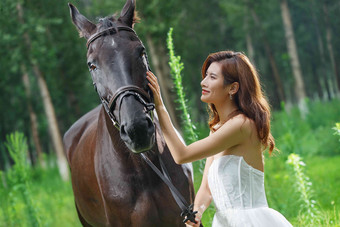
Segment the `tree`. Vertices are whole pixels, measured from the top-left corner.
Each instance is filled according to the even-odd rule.
[[[298,52],[295,40],[294,32],[291,20],[291,18],[288,6],[287,0],[280,0],[281,1],[280,3],[282,16],[284,27],[287,46],[288,51],[291,63],[293,74],[295,81],[295,93],[298,102],[299,108],[303,116],[308,110],[305,102],[306,94],[304,83],[302,75],[300,63],[298,55]]]
[[[273,52],[266,35],[266,31],[263,28],[262,23],[259,18],[252,5],[248,4],[249,10],[255,23],[257,27],[260,31],[263,45],[264,46],[267,57],[270,63],[274,79],[277,90],[278,97],[280,102],[285,101],[286,101],[285,94],[282,81],[281,80],[276,62],[274,55],[273,57]]]
[[[38,127],[37,116],[32,106],[31,99],[31,88],[28,73],[25,65],[21,64],[21,70],[23,75],[22,78],[25,89],[29,114],[30,118],[30,126],[36,151],[36,153],[38,157],[39,162],[42,166],[46,166],[45,165],[42,155],[42,150],[39,136]]]
[[[41,70],[39,66],[36,62],[31,59],[31,64],[33,68],[34,73],[37,79],[43,101],[45,113],[49,124],[48,124],[51,137],[57,157],[57,162],[59,169],[60,174],[63,180],[68,180],[69,178],[68,167],[66,158],[60,133],[55,114],[54,107],[51,100],[50,94]],[[20,3],[17,3],[17,8],[19,21],[24,27],[24,14],[22,6]],[[24,37],[26,48],[30,51],[32,47],[31,40],[29,34],[24,32]]]
[[[321,65],[316,70],[317,74],[314,79],[318,82],[318,92],[320,93],[320,97],[324,98],[324,99],[328,98],[329,100],[333,97],[330,91],[329,80],[327,74],[326,59],[323,41],[321,33],[319,26],[318,19],[315,11],[318,9],[318,4],[317,6],[314,0],[313,0],[311,5],[310,3],[310,9],[315,30],[317,40],[319,55],[320,55]]]
[[[326,1],[323,1],[324,23],[325,21],[326,29],[326,37],[327,47],[329,55],[329,60],[330,58],[333,73],[332,74],[333,76],[332,83],[331,83],[334,87],[334,93],[338,96],[340,97],[340,78],[336,63],[335,62],[335,58],[333,50],[334,50],[333,47],[332,37],[333,39],[332,31],[330,27],[328,11],[328,8],[326,4]]]

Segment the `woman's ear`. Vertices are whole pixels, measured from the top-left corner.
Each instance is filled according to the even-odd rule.
[[[237,82],[233,82],[230,87],[229,93],[232,95],[236,94],[238,92],[239,88],[239,83]]]

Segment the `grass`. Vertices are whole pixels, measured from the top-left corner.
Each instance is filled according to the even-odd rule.
[[[29,189],[30,187],[30,198],[33,202],[35,211],[36,211],[40,220],[38,226],[61,227],[74,227],[81,226],[77,216],[73,195],[71,183],[70,181],[66,182],[62,181],[55,163],[55,158],[51,156],[50,166],[46,169],[36,168],[32,168],[27,172],[30,176]],[[7,184],[7,190],[4,190],[4,185],[0,183],[0,227],[4,227],[13,226],[17,227],[36,226],[31,224],[29,219],[27,217],[27,209],[25,205],[25,201],[19,193]],[[8,178],[8,171],[2,175],[7,175],[6,178]]]

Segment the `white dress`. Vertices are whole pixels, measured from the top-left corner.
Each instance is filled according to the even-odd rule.
[[[208,174],[208,183],[216,208],[216,212],[213,220],[212,227],[288,227],[292,226],[286,219],[285,217],[278,212],[268,207],[264,187],[264,173],[252,167],[246,163],[242,156],[229,155],[225,155],[214,160],[210,167]]]

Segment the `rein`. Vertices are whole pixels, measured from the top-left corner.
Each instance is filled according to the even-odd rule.
[[[177,204],[180,208],[182,212],[181,211],[181,216],[184,217],[183,223],[187,222],[189,220],[194,223],[196,223],[195,218],[195,214],[199,211],[193,211],[193,208],[194,204],[189,205],[182,195],[173,184],[171,180],[170,176],[165,166],[164,162],[163,162],[159,153],[157,153],[162,172],[158,169],[144,153],[140,153],[142,157],[146,162],[154,171],[163,181],[168,187],[170,190]]]
[[[134,85],[128,85],[122,87],[117,90],[109,102],[104,98],[99,95],[100,98],[106,112],[116,128],[120,132],[120,125],[118,119],[114,116],[113,112],[117,105],[117,101],[120,97],[118,108],[119,117],[120,115],[120,108],[122,101],[124,97],[132,95],[144,106],[144,110],[146,113],[150,113],[151,118],[153,119],[153,110],[155,109],[155,105],[152,102],[152,96],[147,92],[141,88]],[[195,223],[195,215],[198,211],[193,211],[193,203],[189,206],[187,202],[181,194],[173,184],[171,180],[170,176],[163,162],[159,153],[157,153],[159,160],[161,166],[162,172],[155,166],[145,154],[141,153],[142,157],[145,161],[162,180],[169,188],[177,204],[182,211],[180,216],[185,217],[183,224],[189,220]],[[88,50],[91,43],[92,43],[101,36],[117,34],[120,31],[127,31],[132,32],[138,37],[136,33],[132,28],[124,26],[119,26],[115,27],[112,27],[95,34],[89,38],[86,44]],[[145,65],[147,69],[151,71],[148,60],[147,59],[147,55],[145,55],[146,59]]]

